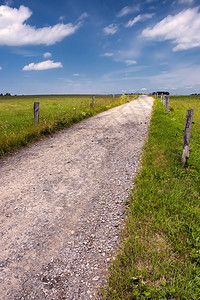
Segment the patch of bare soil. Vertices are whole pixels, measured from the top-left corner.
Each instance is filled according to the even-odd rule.
[[[21,150],[10,157],[0,161],[0,224],[1,231],[0,254],[0,298],[7,300],[30,299],[98,299],[98,290],[106,281],[107,269],[118,244],[118,235],[123,224],[124,214],[124,203],[133,185],[132,181],[137,171],[141,152],[148,129],[153,99],[142,95],[137,100],[115,108],[95,116],[28,147]]]

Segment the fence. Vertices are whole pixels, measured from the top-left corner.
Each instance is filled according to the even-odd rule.
[[[39,104],[41,103],[37,102],[34,102],[33,110],[34,112],[34,124],[37,125],[39,124]],[[92,96],[92,98],[91,107],[94,108],[95,106],[95,96]],[[112,96],[113,101],[114,100],[116,99],[114,93]],[[127,95],[128,99],[129,101],[129,95]]]
[[[186,113],[185,124],[183,142],[183,148],[181,160],[184,165],[185,165],[189,157],[190,147],[190,142],[192,123],[194,123],[193,120],[193,113],[194,113],[193,109],[188,109]],[[160,99],[163,104],[164,107],[165,105],[165,114],[169,115],[169,103],[170,97],[163,94],[162,93]],[[157,99],[157,94],[156,97]]]

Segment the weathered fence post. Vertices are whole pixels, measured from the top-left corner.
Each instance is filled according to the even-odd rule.
[[[193,117],[193,109],[188,109],[190,110],[187,110],[185,122],[184,136],[183,143],[183,147],[182,158],[181,160],[184,165],[189,157],[189,151],[190,135],[192,123]]]
[[[39,102],[34,102],[34,121],[35,125],[39,123]]]
[[[169,96],[166,96],[166,103],[165,114],[168,114],[169,112]]]
[[[95,104],[95,96],[93,96],[92,99],[92,108],[94,108]]]
[[[163,100],[163,93],[162,92],[160,99],[162,103]]]
[[[165,95],[163,95],[163,106],[165,106]]]
[[[113,93],[113,100],[115,100],[115,95]]]

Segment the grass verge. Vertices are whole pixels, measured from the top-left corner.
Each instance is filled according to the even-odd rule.
[[[129,97],[124,95],[120,96],[115,96],[114,100],[112,95],[104,96],[95,96],[95,108],[92,107],[92,96],[84,95],[64,95],[52,96],[32,96],[0,97],[0,157],[4,156],[19,148],[39,139],[43,136],[50,134],[56,131],[70,126],[84,119],[106,110],[128,102],[137,98],[136,94]],[[35,126],[34,124],[33,107],[33,102],[40,102],[40,118],[39,125]]]
[[[164,108],[159,100],[155,100],[151,123],[148,138],[143,153],[142,166],[135,181],[135,188],[131,193],[127,204],[129,209],[127,223],[122,237],[121,248],[110,270],[109,285],[102,293],[104,299],[189,299],[200,299],[200,149],[200,97],[170,97],[170,115],[164,115]],[[189,107],[194,109],[194,123],[192,127],[191,151],[187,166],[183,167],[181,163],[183,133],[186,111]]]

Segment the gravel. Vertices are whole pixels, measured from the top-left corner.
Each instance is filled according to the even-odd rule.
[[[117,250],[119,243],[119,235],[124,223],[125,215],[125,206],[124,201],[128,198],[130,189],[134,186],[132,181],[138,170],[141,153],[148,130],[153,101],[152,97],[140,96],[137,100],[112,109],[77,124],[37,143],[23,149],[9,157],[1,160],[0,165],[1,176],[0,181],[0,222],[1,226],[0,261],[0,290],[1,298],[6,300],[33,299],[99,299],[99,288],[106,284],[109,266]]]

